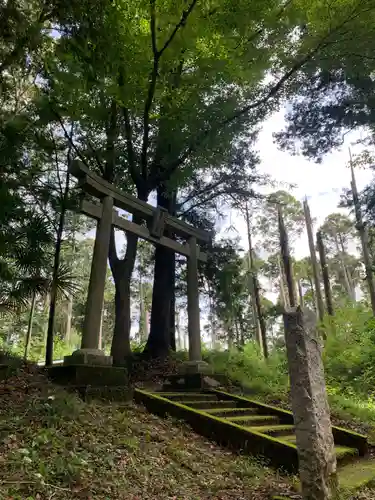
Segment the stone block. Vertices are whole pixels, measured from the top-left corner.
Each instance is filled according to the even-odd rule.
[[[213,369],[212,368],[209,364],[204,361],[184,361],[179,368],[179,372],[181,375],[200,374],[208,375],[213,373]]]
[[[128,386],[128,374],[126,368],[101,365],[100,366],[72,364],[70,365],[52,366],[48,368],[48,373],[51,379],[55,382],[62,385],[67,386],[85,387],[88,386],[94,387],[113,386]]]
[[[88,365],[99,366],[103,365],[107,366],[111,366],[113,362],[112,356],[106,356],[104,352],[98,349],[80,349],[72,353],[72,355],[64,357],[64,365]]]

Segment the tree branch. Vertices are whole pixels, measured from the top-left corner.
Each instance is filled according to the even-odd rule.
[[[201,189],[194,192],[194,191],[188,196],[179,204],[179,208],[183,207],[184,205],[196,197],[200,196],[206,193],[207,192],[217,188],[218,187],[229,177],[226,173],[222,175],[218,181],[210,183],[205,186]]]
[[[109,122],[106,128],[106,163],[104,171],[104,176],[107,181],[112,182],[113,180],[115,169],[115,143],[118,137],[117,116],[117,105],[115,99],[113,99],[111,105],[109,117]]]
[[[191,4],[190,5],[187,10],[183,11],[182,15],[180,20],[173,30],[171,34],[163,46],[158,53],[160,57],[172,42],[173,40],[180,28],[184,27],[186,23],[189,16],[193,10],[196,5],[198,0],[192,0]]]
[[[247,39],[245,43],[247,44],[252,42],[260,35],[264,32],[265,32],[266,28],[263,26],[257,30]],[[275,17],[275,22],[277,22],[281,16],[286,10],[289,6],[294,0],[287,0],[285,4],[280,8]],[[235,50],[240,47],[241,43],[240,41],[235,47]]]
[[[154,98],[159,67],[159,61],[165,50],[169,47],[177,33],[186,23],[189,16],[193,10],[198,0],[193,0],[187,10],[183,11],[181,18],[173,30],[171,34],[160,50],[157,49],[156,28],[156,17],[155,6],[156,0],[150,0],[150,26],[153,57],[153,66],[149,80],[149,87],[144,109],[143,118],[143,136],[141,158],[141,171],[143,180],[147,182],[147,155],[149,143],[149,135],[150,113]]]
[[[223,120],[214,127],[208,128],[204,130],[200,137],[191,145],[187,149],[178,159],[162,172],[161,171],[160,175],[153,181],[157,183],[167,181],[178,168],[181,165],[198,149],[209,135],[222,129],[250,111],[264,105],[279,92],[286,82],[300,69],[322,48],[327,46],[328,44],[322,42],[328,38],[328,34],[317,46],[293,65],[277,82],[266,94],[265,96],[242,108]]]
[[[129,112],[128,108],[123,105],[121,107],[124,120],[124,126],[126,146],[128,158],[130,174],[137,188],[141,183],[142,179],[137,168],[137,163],[135,154],[133,146],[133,132]],[[118,80],[119,86],[122,90],[124,87],[124,77],[123,72],[121,69],[120,71]]]
[[[56,169],[56,173],[58,181],[58,186],[59,192],[61,199],[63,196],[63,189],[60,175],[59,162],[58,157],[57,146],[52,130],[50,130],[50,133],[54,148],[54,157]]]
[[[149,132],[150,112],[152,105],[156,87],[157,75],[158,77],[159,60],[160,56],[156,44],[156,21],[155,4],[156,0],[150,0],[150,25],[152,45],[153,55],[153,67],[150,74],[149,81],[149,86],[143,114],[143,135],[141,157],[141,174],[144,181],[147,181],[147,155],[149,143]]]
[[[79,158],[82,162],[87,168],[91,168],[87,161],[84,155],[80,152],[79,148],[75,145],[73,139],[68,133],[66,129],[62,119],[60,115],[57,111],[53,106],[51,103],[51,109],[53,113],[56,117],[59,122],[62,129],[65,137],[69,142]],[[104,168],[102,164],[101,163],[98,165],[102,174],[103,176],[104,174]]]

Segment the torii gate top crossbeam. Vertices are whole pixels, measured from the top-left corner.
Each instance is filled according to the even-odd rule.
[[[100,199],[110,195],[113,198],[115,206],[133,214],[138,214],[148,222],[151,222],[158,209],[149,204],[140,200],[136,197],[122,191],[92,172],[84,165],[80,161],[76,160],[70,165],[69,172],[79,180],[79,186],[86,192],[91,195]],[[181,220],[168,214],[165,219],[165,228],[172,230],[177,235],[186,239],[195,238],[198,243],[208,243],[212,238],[211,232],[195,228]]]

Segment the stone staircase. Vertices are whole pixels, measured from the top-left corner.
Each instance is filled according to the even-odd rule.
[[[145,405],[148,410],[161,416],[171,415],[184,420],[197,432],[221,444],[246,453],[265,457],[273,466],[281,468],[290,473],[298,473],[298,458],[292,413],[279,408],[267,405],[244,397],[218,390],[199,390],[167,392],[150,392],[138,389],[134,393],[135,401]],[[335,426],[333,429],[340,484],[347,488],[356,488],[375,483],[375,461],[369,456],[367,440],[365,436]]]

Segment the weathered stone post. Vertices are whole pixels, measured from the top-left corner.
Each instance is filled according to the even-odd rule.
[[[198,280],[198,271],[197,248],[197,241],[195,237],[191,237],[189,240],[190,255],[187,260],[187,281],[188,315],[189,356],[189,361],[201,361],[200,317],[199,301]]]
[[[107,270],[107,262],[112,221],[113,197],[107,196],[102,199],[102,215],[98,222],[93,255],[85,314],[82,337],[81,348],[73,353],[72,356],[65,357],[64,363],[112,364],[112,358],[104,355],[103,351],[99,350],[100,329],[106,276]]]
[[[311,310],[298,308],[284,311],[285,336],[289,369],[292,408],[294,417],[303,500],[327,500],[337,498],[336,459],[325,382],[320,343],[317,333],[316,324],[316,316]]]

